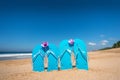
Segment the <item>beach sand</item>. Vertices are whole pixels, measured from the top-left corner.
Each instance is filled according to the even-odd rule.
[[[0,61],[0,80],[120,80],[120,48],[116,48],[116,49],[105,50],[99,51],[90,52],[88,53],[89,59],[88,58],[89,64],[89,69],[88,71],[84,70],[78,70],[75,68],[71,70],[58,71],[44,72],[33,72],[32,70],[31,59],[14,60],[12,60]]]

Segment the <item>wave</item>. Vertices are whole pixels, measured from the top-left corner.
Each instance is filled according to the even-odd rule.
[[[19,53],[21,54],[17,53],[19,54],[0,54],[0,58],[3,57],[16,57],[19,56],[17,57],[22,56],[31,56],[33,54],[31,53]]]

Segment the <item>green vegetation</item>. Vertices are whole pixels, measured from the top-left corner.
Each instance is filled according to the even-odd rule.
[[[114,43],[112,47],[113,48],[119,48],[120,46],[120,41],[119,41],[115,43]]]
[[[120,41],[116,41],[118,42],[114,43],[112,47],[106,47],[99,50],[105,50],[115,48],[120,48]]]
[[[104,48],[98,50],[103,50],[112,49],[112,47],[106,47]]]

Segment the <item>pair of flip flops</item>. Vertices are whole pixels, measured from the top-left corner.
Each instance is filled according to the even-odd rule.
[[[59,66],[61,70],[72,69],[73,66],[71,58],[72,53],[73,53],[75,58],[75,61],[76,65],[75,63],[76,68],[81,69],[89,70],[88,69],[87,53],[86,47],[83,41],[79,39],[74,39],[76,40],[69,39],[71,40],[65,40],[61,41],[59,48],[58,48],[53,44],[49,44],[49,46],[47,42],[42,43],[44,44],[38,45],[33,49],[32,56],[33,71],[37,71],[41,72],[45,70],[44,61],[45,61],[44,59],[46,56],[48,60],[47,71],[58,70]]]

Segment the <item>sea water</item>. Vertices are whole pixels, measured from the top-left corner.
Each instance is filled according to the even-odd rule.
[[[32,54],[33,53],[0,53],[0,60],[11,60],[22,59],[31,58]]]

